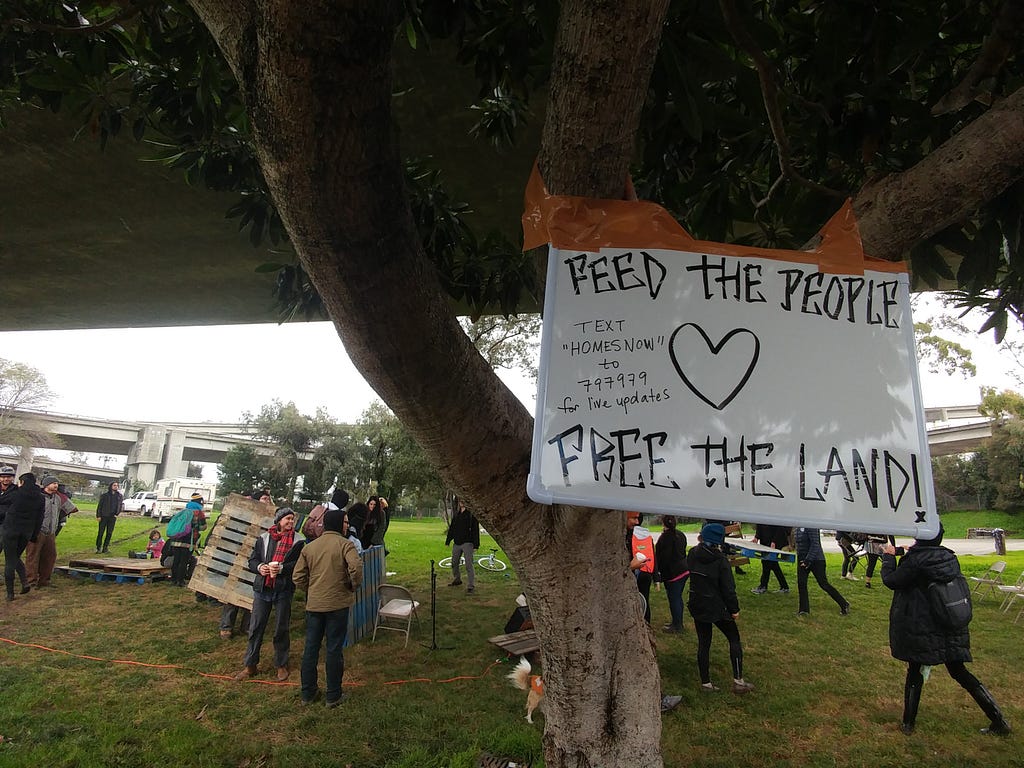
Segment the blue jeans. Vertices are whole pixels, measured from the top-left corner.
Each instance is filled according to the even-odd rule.
[[[317,669],[322,641],[326,638],[325,666],[326,686],[326,701],[330,703],[339,700],[342,695],[342,680],[344,668],[343,646],[346,638],[349,613],[349,607],[327,612],[314,612],[306,611],[306,636],[301,668],[301,696],[304,701],[311,701],[316,694],[318,687],[318,678]]]
[[[669,605],[671,617],[671,625],[677,629],[682,629],[683,613],[683,601],[682,597],[685,584],[688,580],[687,577],[673,581],[665,582],[664,587]]]

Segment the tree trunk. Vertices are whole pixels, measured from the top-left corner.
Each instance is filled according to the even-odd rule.
[[[215,35],[240,80],[254,132],[257,155],[301,261],[316,286],[355,366],[416,438],[448,482],[463,494],[512,559],[529,599],[541,641],[546,687],[545,754],[548,767],[660,768],[660,685],[650,632],[642,621],[635,583],[626,566],[623,514],[544,507],[530,502],[525,491],[531,451],[532,419],[474,348],[454,318],[433,267],[422,252],[404,193],[401,163],[391,112],[391,47],[404,5],[393,0],[338,3],[265,0],[257,11],[220,0],[193,0],[193,5]],[[622,189],[639,103],[631,105],[632,124],[602,119],[621,139],[594,163],[614,168],[589,193],[604,194],[611,183]],[[608,25],[622,4],[600,3],[604,34],[623,31]],[[579,165],[571,165],[551,176],[566,191]],[[620,53],[607,57],[606,68],[617,59],[635,60]],[[602,108],[614,112],[616,104],[606,99]],[[558,81],[567,88],[571,72]]]

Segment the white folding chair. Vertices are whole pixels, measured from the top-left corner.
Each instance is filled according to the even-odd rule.
[[[972,591],[972,598],[975,597],[981,598],[990,593],[998,593],[998,587],[1003,585],[1002,575],[1006,566],[1006,561],[997,561],[990,566],[983,576],[971,576],[967,579],[976,583]]]
[[[1013,602],[1013,598],[1018,594],[1024,593],[1024,572],[1023,570],[1014,585],[1001,584],[996,587],[1004,596],[1000,609],[1005,612],[1008,611]]]
[[[377,589],[379,601],[379,606],[374,626],[374,630],[371,642],[375,642],[378,629],[395,631],[404,633],[406,637],[405,645],[407,647],[413,616],[420,625],[417,610],[419,603],[413,599],[409,590],[401,586],[386,584],[380,584]]]

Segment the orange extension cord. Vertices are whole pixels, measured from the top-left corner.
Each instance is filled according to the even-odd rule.
[[[80,659],[115,664],[156,669],[170,669],[186,671],[206,678],[235,681],[232,675],[215,674],[204,672],[181,665],[171,664],[155,664],[122,659],[109,659],[81,654],[31,643],[22,643],[0,636],[0,641],[16,647],[33,649]],[[466,680],[482,679],[496,666],[504,662],[498,659],[488,665],[480,675],[463,675],[450,678],[435,680],[428,678],[417,678],[406,680],[385,681],[381,685],[401,685],[411,683],[426,683],[443,684]],[[244,682],[273,686],[299,686],[298,682],[279,682],[275,680],[262,680],[251,678]],[[364,687],[366,683],[356,682],[343,682],[344,687]]]

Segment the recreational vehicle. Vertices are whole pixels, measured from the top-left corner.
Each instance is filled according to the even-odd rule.
[[[194,493],[199,493],[204,499],[204,510],[208,512],[212,510],[216,492],[216,483],[196,478],[178,477],[158,480],[155,485],[157,500],[152,512],[152,516],[162,523],[170,518],[187,504]]]

